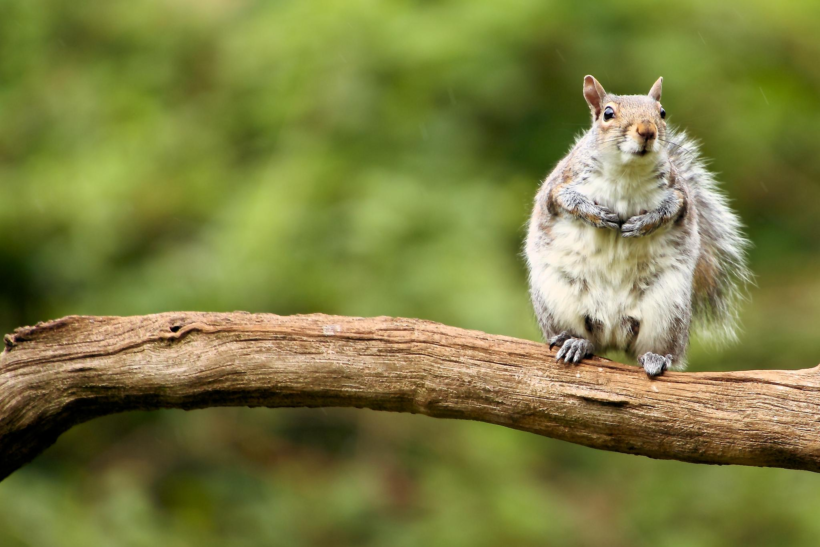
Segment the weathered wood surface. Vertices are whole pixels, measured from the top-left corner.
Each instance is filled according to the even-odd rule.
[[[312,407],[357,407],[487,422],[602,449],[691,462],[820,470],[820,368],[791,371],[755,371],[708,373],[668,373],[652,381],[640,369],[597,358],[572,366],[555,362],[555,353],[543,344],[412,319],[339,317],[322,315],[290,316],[238,313],[169,313],[132,317],[69,317],[20,329],[6,337],[0,364],[0,478],[6,477],[52,444],[62,432],[81,422],[104,415],[135,409],[183,408],[190,409],[219,406]]]

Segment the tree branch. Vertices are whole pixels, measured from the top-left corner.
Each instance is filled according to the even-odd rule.
[[[135,409],[183,408],[190,409],[219,406],[314,407],[357,407],[487,422],[602,449],[691,462],[779,467],[820,471],[820,368],[793,371],[756,371],[713,373],[673,373],[651,380],[639,369],[595,357],[576,366],[555,363],[555,353],[543,344],[455,328],[421,320],[385,318],[355,318],[318,315],[284,317],[266,314],[167,313],[132,317],[70,317],[19,329],[5,338],[6,349],[0,357],[0,480],[31,460],[73,425],[104,415]]]

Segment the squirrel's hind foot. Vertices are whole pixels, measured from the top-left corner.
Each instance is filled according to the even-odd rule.
[[[639,357],[638,361],[642,366],[649,377],[654,378],[664,373],[672,364],[672,356],[671,354],[664,356],[648,352]]]
[[[563,359],[565,363],[571,363],[576,364],[585,358],[592,355],[594,350],[593,344],[586,339],[574,337],[564,332],[550,340],[550,347],[560,344],[561,348],[556,357],[556,362],[560,362]]]

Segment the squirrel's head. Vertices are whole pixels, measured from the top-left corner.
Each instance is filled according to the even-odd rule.
[[[584,78],[584,96],[591,109],[593,120],[593,133],[600,151],[624,163],[637,162],[657,162],[665,148],[662,144],[666,137],[666,113],[660,104],[663,77],[659,78],[652,87],[647,95],[632,95],[620,96],[607,93],[598,81],[589,75]]]

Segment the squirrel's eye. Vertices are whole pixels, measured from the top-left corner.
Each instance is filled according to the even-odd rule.
[[[612,107],[608,106],[607,106],[604,111],[604,117],[603,115],[604,121],[606,121],[611,120],[615,115],[614,109]]]
[[[666,113],[665,109],[661,108],[660,111],[660,115],[662,119],[665,119],[666,115]]]

